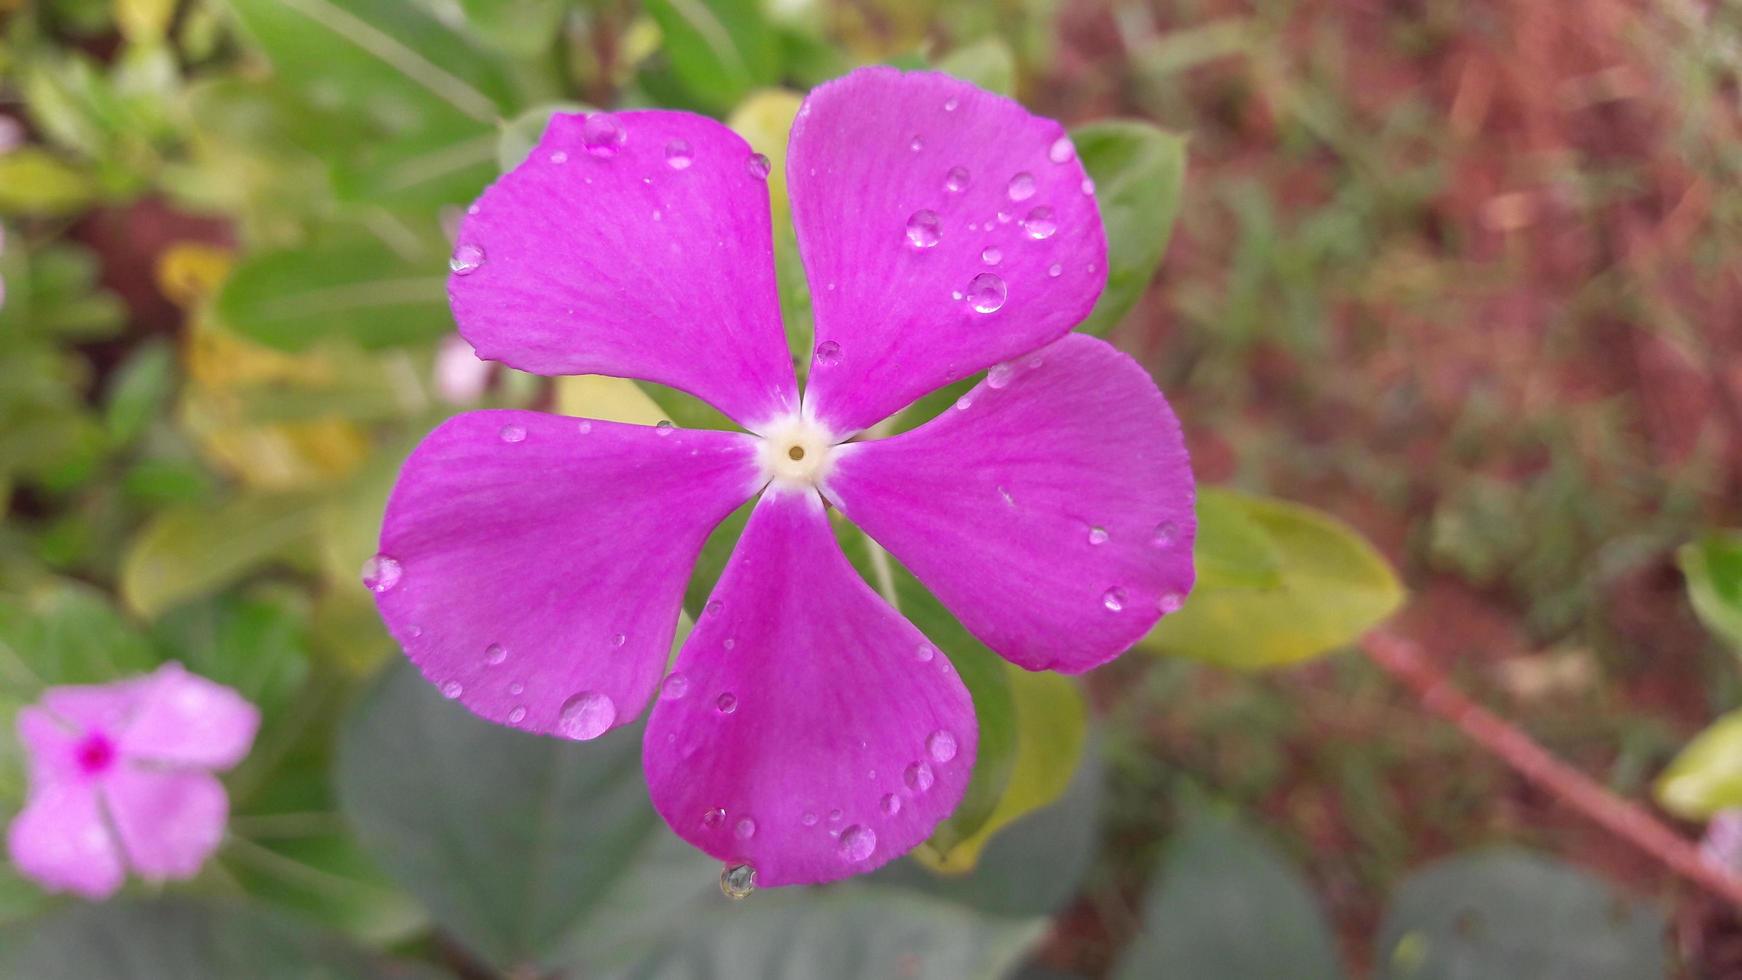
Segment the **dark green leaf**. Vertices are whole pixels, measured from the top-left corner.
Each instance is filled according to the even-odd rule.
[[[159,342],[140,347],[117,372],[105,408],[105,417],[111,441],[117,444],[125,444],[137,438],[156,417],[162,414],[173,388],[174,356],[171,348]]]
[[[1108,248],[1108,284],[1090,315],[1078,329],[1098,336],[1109,332],[1142,297],[1167,248],[1182,191],[1186,167],[1185,141],[1180,137],[1136,121],[1109,121],[1081,126],[1070,133],[1080,159],[1096,186],[1096,198],[1106,233]]]
[[[1680,548],[1677,559],[1686,578],[1690,600],[1701,621],[1742,655],[1742,531],[1714,531]]]
[[[757,0],[650,0],[646,10],[660,27],[672,71],[697,104],[721,113],[732,108],[756,87],[771,85],[780,77],[779,46]]]
[[[1629,898],[1589,875],[1563,863],[1516,849],[1451,857],[1409,877],[1396,891],[1380,930],[1375,959],[1378,980],[1476,980],[1480,978],[1529,978],[1533,980],[1647,980],[1669,976],[1664,912],[1654,904]]]

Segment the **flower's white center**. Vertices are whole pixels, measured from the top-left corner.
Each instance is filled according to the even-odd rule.
[[[833,441],[831,434],[813,421],[795,415],[764,428],[758,459],[764,476],[778,486],[795,487],[818,487],[826,477],[832,461]]]

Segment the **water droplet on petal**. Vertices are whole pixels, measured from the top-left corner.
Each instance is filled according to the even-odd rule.
[[[501,440],[505,443],[516,444],[525,440],[527,433],[523,426],[516,424],[510,424],[502,427],[499,433]]]
[[[507,651],[502,645],[493,643],[486,647],[484,658],[486,665],[497,666],[505,662],[507,655]]]
[[[463,692],[463,686],[458,680],[450,680],[441,685],[441,692],[444,697],[451,700],[459,698]]]
[[[953,734],[944,730],[939,730],[929,735],[926,741],[926,746],[928,753],[935,762],[946,763],[950,761],[956,756],[958,748],[957,741]]]
[[[523,683],[517,681],[509,684],[508,690],[511,695],[518,696],[524,693],[525,687]]]
[[[816,362],[822,366],[831,366],[838,363],[841,359],[842,349],[840,344],[834,341],[825,341],[816,348]]]
[[[626,634],[622,633],[617,633],[611,638],[611,642],[614,647],[621,648],[626,644],[627,638]]]
[[[911,246],[917,249],[928,249],[936,246],[941,238],[941,225],[938,215],[930,210],[920,210],[911,215],[906,225],[906,236]]]
[[[1178,525],[1171,521],[1160,523],[1155,529],[1152,540],[1154,545],[1158,547],[1170,547],[1176,542],[1179,532]]]
[[[993,389],[1003,389],[1010,383],[1014,374],[1014,368],[1007,363],[1002,363],[993,366],[988,372],[987,379],[988,386]]]
[[[735,648],[736,642],[734,638],[727,637],[723,642],[722,645],[725,650],[731,650]]]
[[[838,809],[831,809],[828,816],[830,822],[839,822],[843,817],[843,812]]]
[[[1074,158],[1075,154],[1074,146],[1068,136],[1061,136],[1049,147],[1048,156],[1049,160],[1056,164],[1063,164]]]
[[[1012,177],[1008,185],[1007,191],[1009,199],[1014,202],[1024,201],[1032,197],[1036,191],[1036,183],[1033,175],[1025,171],[1018,173]]]
[[[909,146],[910,150],[914,152],[918,152],[922,150],[924,145],[922,137],[918,135],[914,135],[910,141]]]
[[[471,274],[483,265],[485,259],[484,250],[478,245],[466,243],[458,245],[451,254],[449,262],[449,268],[454,274],[463,276]]]
[[[847,827],[841,833],[838,844],[838,849],[842,859],[851,862],[859,862],[867,860],[876,848],[876,833],[869,828],[855,824]]]
[[[1081,183],[1081,189],[1083,194],[1092,196],[1096,190],[1096,186],[1095,181],[1091,178],[1085,177]]]
[[[740,819],[735,826],[735,835],[740,839],[750,839],[755,835],[757,827],[756,821],[752,818],[746,817]]]
[[[691,146],[687,141],[680,139],[673,139],[665,146],[665,156],[667,164],[672,170],[681,171],[687,169],[693,162],[694,157]]]
[[[1048,276],[1052,278],[1058,278],[1062,273],[1062,265],[1054,262],[1048,269]]]
[[[714,616],[722,612],[723,608],[723,602],[719,600],[712,600],[707,603],[704,608],[705,615]]]
[[[945,189],[952,193],[959,193],[965,190],[970,180],[970,173],[966,168],[959,166],[954,166],[946,173]]]
[[[1002,260],[1002,251],[996,247],[987,247],[982,251],[981,256],[983,263],[989,266],[997,266]]]
[[[948,112],[953,112],[959,105],[959,99],[952,96],[943,103],[943,109]]]
[[[383,554],[378,554],[366,560],[362,567],[361,574],[362,583],[371,591],[378,594],[388,592],[400,582],[403,572],[401,563],[395,559]]]
[[[568,152],[559,150],[549,154],[549,161],[555,165],[562,165],[566,163],[568,159]]]
[[[578,431],[582,434],[589,434],[592,430],[592,421],[585,419],[580,419],[577,424]]]
[[[1168,615],[1178,611],[1183,606],[1184,598],[1181,594],[1172,592],[1162,594],[1158,601],[1158,610],[1164,615]]]
[[[973,391],[970,390],[959,397],[955,403],[956,410],[960,411],[964,411],[970,408],[973,403]]]
[[[893,816],[899,813],[901,806],[901,799],[894,794],[887,794],[880,800],[880,806],[883,812],[887,815]]]
[[[922,793],[930,789],[934,783],[935,777],[930,765],[924,762],[916,762],[907,767],[904,773],[904,781],[911,790]]]
[[[969,303],[976,311],[987,314],[995,312],[1003,306],[1007,298],[1008,289],[1004,280],[992,273],[979,273],[971,279],[966,290],[966,296]]]
[[[681,673],[675,672],[667,676],[661,687],[661,699],[666,700],[675,700],[683,698],[687,692],[689,685],[687,677]]]
[[[1041,206],[1033,209],[1029,212],[1023,223],[1024,230],[1031,239],[1042,240],[1049,238],[1057,231],[1058,227],[1053,210],[1049,207]]]
[[[724,824],[726,816],[726,811],[722,808],[717,807],[707,810],[702,817],[702,822],[705,827],[712,828],[717,828]]]
[[[728,898],[735,901],[742,900],[754,892],[757,874],[756,869],[747,863],[723,868],[720,879],[720,887],[723,894]]]
[[[585,741],[596,738],[609,729],[616,719],[616,706],[609,696],[594,692],[582,692],[568,699],[562,706],[556,728],[556,734],[569,739]]]
[[[916,649],[916,657],[921,662],[929,662],[934,658],[936,651],[929,644],[920,644]]]
[[[738,700],[734,694],[728,692],[720,694],[716,701],[716,707],[719,713],[725,715],[729,715],[735,712],[738,704]]]
[[[525,720],[527,713],[527,709],[523,706],[515,706],[507,716],[508,723],[517,725]]]
[[[800,822],[803,826],[808,827],[815,826],[818,822],[818,816],[813,812],[807,811],[802,814]]]
[[[1123,610],[1127,596],[1123,588],[1115,586],[1107,590],[1102,597],[1102,604],[1109,612],[1118,612]]]
[[[754,153],[748,158],[746,166],[749,173],[752,177],[761,180],[766,180],[771,172],[771,163],[768,157],[760,153]]]
[[[586,116],[582,126],[582,140],[588,152],[597,158],[608,158],[615,156],[626,140],[627,132],[614,117],[607,113],[594,113]]]
[[[1106,543],[1109,539],[1109,533],[1102,527],[1096,526],[1090,528],[1088,535],[1088,540],[1091,545],[1100,545]]]

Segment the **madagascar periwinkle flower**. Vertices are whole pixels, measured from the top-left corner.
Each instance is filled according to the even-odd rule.
[[[555,116],[530,158],[483,193],[459,228],[448,291],[460,330],[483,357],[546,376],[593,373],[653,380],[704,398],[747,432],[636,426],[510,410],[463,413],[433,431],[408,459],[387,507],[379,552],[364,572],[390,630],[433,684],[481,717],[530,731],[586,741],[634,720],[658,691],[643,738],[644,768],[655,807],[681,837],[728,864],[753,866],[762,885],[820,882],[870,870],[919,844],[960,801],[976,760],[977,730],[970,694],[945,654],[852,569],[831,528],[831,507],[899,561],[990,648],[1027,670],[1083,671],[1115,658],[1181,602],[1192,583],[1193,483],[1178,423],[1146,372],[1104,342],[1068,332],[1089,312],[1104,285],[1107,252],[1094,194],[1062,126],[946,75],[864,68],[811,92],[793,124],[786,169],[797,240],[813,295],[815,341],[802,397],[783,333],[773,261],[767,160],[718,122],[678,111]],[[754,498],[744,531],[671,670],[666,663],[687,581],[711,528]],[[923,395],[984,371],[986,377],[927,425],[883,439],[876,425]]]
[[[128,869],[150,882],[193,877],[220,843],[228,818],[228,797],[213,771],[231,768],[248,753],[260,720],[257,709],[235,691],[168,663],[150,675],[102,685],[52,687],[17,715],[17,731],[27,754],[29,781],[26,805],[7,829],[9,857],[19,871],[50,890],[73,892],[92,899],[106,898],[120,888]]]

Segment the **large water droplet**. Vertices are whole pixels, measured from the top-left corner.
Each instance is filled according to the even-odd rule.
[[[916,658],[921,662],[930,662],[934,657],[936,653],[935,649],[928,644],[921,643],[916,649]]]
[[[1014,202],[1020,202],[1030,198],[1036,193],[1036,183],[1033,175],[1025,171],[1018,173],[1012,177],[1008,185],[1007,191],[1009,199]]]
[[[1004,280],[994,273],[979,273],[970,280],[965,295],[972,308],[981,313],[993,313],[1000,309],[1007,299],[1008,289]]]
[[[946,763],[950,761],[956,756],[958,749],[957,740],[953,734],[945,730],[938,730],[927,737],[926,744],[927,751],[933,760],[939,763]]]
[[[771,173],[771,163],[768,157],[760,153],[754,153],[748,159],[746,164],[749,174],[754,178],[765,181]]]
[[[1109,612],[1118,612],[1123,610],[1127,596],[1126,592],[1123,588],[1115,586],[1105,591],[1102,597],[1102,604]]]
[[[1031,210],[1023,222],[1023,227],[1029,238],[1036,240],[1043,240],[1052,236],[1058,230],[1058,225],[1051,207],[1041,206]]]
[[[748,817],[744,817],[737,821],[734,832],[738,839],[745,840],[752,838],[756,834],[757,825],[755,819]]]
[[[887,794],[880,800],[880,806],[883,812],[887,815],[893,816],[899,813],[901,806],[901,799],[894,794]]]
[[[463,692],[463,686],[458,680],[450,680],[441,685],[441,692],[444,697],[451,700],[459,698]]]
[[[1174,592],[1168,592],[1160,596],[1158,602],[1158,611],[1164,615],[1168,615],[1178,611],[1183,606],[1184,598],[1181,594]]]
[[[666,677],[661,688],[661,697],[665,700],[675,700],[683,698],[687,693],[689,686],[689,682],[686,676],[681,673],[674,672]]]
[[[556,734],[569,739],[585,741],[596,738],[608,730],[616,719],[616,706],[609,696],[594,692],[581,692],[568,699],[562,706],[556,728]]]
[[[876,848],[876,833],[869,828],[855,824],[847,827],[841,833],[838,844],[839,853],[844,860],[851,862],[859,862],[867,860]]]
[[[738,705],[738,700],[734,694],[728,692],[720,694],[716,700],[716,707],[719,712],[724,715],[728,715],[734,713]]]
[[[494,666],[501,665],[507,659],[507,651],[502,645],[493,643],[486,647],[484,658],[485,665]]]
[[[516,424],[510,424],[502,427],[499,433],[500,439],[505,443],[516,444],[525,440],[527,433],[523,426]]]
[[[838,363],[841,359],[842,349],[840,344],[831,340],[819,344],[816,350],[816,362],[821,366],[831,366]]]
[[[930,789],[934,783],[935,777],[930,765],[924,762],[915,762],[907,767],[904,773],[904,781],[911,790],[922,793]]]
[[[703,825],[711,829],[720,827],[724,823],[726,816],[726,811],[722,808],[716,807],[706,811],[702,818]]]
[[[403,572],[401,563],[395,559],[383,554],[378,554],[366,560],[362,567],[361,574],[362,583],[371,591],[378,594],[388,592],[400,582]]]
[[[668,436],[674,431],[675,425],[671,420],[661,420],[656,423],[656,434],[662,437]]]
[[[923,209],[912,214],[906,223],[906,236],[911,246],[917,249],[928,249],[937,245],[941,238],[941,225],[938,215],[932,211]]]
[[[966,168],[959,166],[954,166],[947,172],[945,182],[945,189],[952,193],[959,193],[965,190],[970,181],[970,173]]]
[[[992,367],[988,372],[986,381],[989,387],[993,389],[1004,389],[1014,377],[1014,369],[1009,363],[1000,363]]]
[[[1074,146],[1068,136],[1061,136],[1049,147],[1048,156],[1049,160],[1056,164],[1063,164],[1074,158],[1075,154]]]
[[[687,141],[680,139],[673,139],[665,146],[665,157],[668,165],[672,170],[681,171],[687,169],[693,162],[694,158],[691,146]]]
[[[720,879],[720,889],[726,897],[735,901],[744,899],[754,892],[757,874],[756,869],[748,863],[725,867],[722,871]]]
[[[585,118],[582,128],[582,141],[588,152],[595,157],[608,158],[615,156],[626,141],[627,132],[615,118],[607,113],[592,113]]]
[[[1091,545],[1100,545],[1106,543],[1109,539],[1109,533],[1102,527],[1096,526],[1089,529],[1088,536],[1088,540]]]
[[[485,255],[482,247],[474,244],[464,243],[457,246],[450,256],[449,266],[452,273],[463,276],[470,274],[482,266],[485,260]]]
[[[989,246],[982,251],[981,256],[983,263],[989,266],[998,266],[1002,260],[1002,253],[1000,249],[996,247]]]

